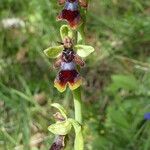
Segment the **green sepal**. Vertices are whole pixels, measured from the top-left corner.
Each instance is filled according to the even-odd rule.
[[[50,58],[54,58],[58,57],[61,52],[62,52],[64,48],[63,49],[63,45],[60,46],[50,47],[44,50],[45,55]]]
[[[66,25],[62,25],[60,29],[60,33],[62,40],[66,37],[74,38],[73,37],[73,32],[70,27]]]
[[[86,57],[91,54],[94,50],[95,49],[91,46],[85,45],[78,45],[80,44],[76,45],[75,44],[74,48],[79,56],[82,57]]]
[[[84,29],[84,23],[79,27],[77,37],[77,43],[80,44],[86,43],[85,42],[85,38],[84,34],[85,36]]]
[[[48,128],[49,131],[56,135],[67,135],[70,131],[72,127],[71,122],[67,120],[63,121],[61,121],[60,123],[60,121],[55,123],[55,124],[50,125]]]
[[[76,120],[69,118],[68,121],[71,122],[72,126],[74,127],[75,133],[74,149],[75,150],[83,150],[84,148],[83,138],[82,134],[82,130],[81,126]]]
[[[65,109],[59,104],[58,103],[54,103],[52,104],[51,105],[51,106],[56,108],[60,111],[61,115],[65,118],[63,119],[67,119],[67,114],[66,116],[67,113]]]

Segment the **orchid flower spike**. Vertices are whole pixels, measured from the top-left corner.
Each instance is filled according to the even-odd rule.
[[[75,29],[82,24],[82,20],[79,9],[79,5],[85,8],[87,7],[87,1],[85,0],[59,0],[59,4],[61,5],[64,4],[64,7],[60,14],[58,15],[57,20],[64,20],[68,22],[69,26],[73,29]]]

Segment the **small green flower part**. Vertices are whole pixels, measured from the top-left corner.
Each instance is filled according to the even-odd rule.
[[[66,110],[59,104],[57,103],[53,103],[55,104],[50,105],[58,109],[60,113],[64,118],[64,120],[57,120],[55,124],[50,125],[48,128],[49,131],[56,135],[65,135],[69,134],[69,131],[70,133],[72,127],[73,127],[75,132],[75,136],[74,149],[77,150],[83,149],[83,144],[82,129],[80,124],[75,120],[71,118],[67,118],[66,114]]]
[[[67,114],[65,109],[59,104],[58,103],[55,103],[51,104],[51,106],[59,110],[60,113],[57,113],[54,115],[58,114],[57,115],[56,117],[55,115],[56,123],[49,126],[48,129],[48,130],[54,134],[59,135],[67,135],[70,131],[72,127],[71,122],[70,124],[70,120],[69,122],[67,117],[66,113]]]
[[[78,45],[79,44],[75,45],[74,44],[73,48],[80,57],[86,57],[92,53],[93,51],[94,53],[94,48],[92,46],[86,45],[80,45],[82,44]],[[64,49],[63,45],[58,46],[50,47],[45,50],[44,51],[44,52],[46,55],[47,56],[50,58],[55,58],[59,56]],[[63,42],[67,36],[68,39],[69,38],[73,39],[73,32],[70,27],[66,26],[68,25],[63,25],[60,29],[60,34],[61,36]]]
[[[65,119],[67,119],[67,113],[65,109],[59,104],[58,103],[55,103],[51,104],[51,106],[59,110],[61,114],[64,118]]]
[[[66,25],[62,25],[60,29],[60,33],[62,41],[65,37],[73,38],[73,32],[70,27]]]
[[[74,48],[75,49],[77,54],[81,57],[86,57],[92,53],[93,51],[94,53],[94,48],[92,46],[84,45],[75,45]]]
[[[49,126],[48,129],[49,131],[56,135],[67,135],[70,131],[72,127],[71,123],[67,120],[60,122],[56,122],[56,123]]]
[[[74,146],[74,150],[83,150],[84,146],[82,133],[82,129],[80,124],[75,120],[70,118],[69,120],[74,128],[75,132],[75,137]]]
[[[58,46],[50,47],[45,50],[44,51],[45,55],[50,58],[57,58],[63,50],[64,49],[62,45]]]

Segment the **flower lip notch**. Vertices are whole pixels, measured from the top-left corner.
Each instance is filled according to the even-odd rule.
[[[59,4],[64,4],[64,7],[60,14],[57,16],[57,20],[64,20],[68,22],[69,26],[73,29],[75,29],[82,24],[82,20],[79,9],[79,4],[84,7],[87,7],[86,2],[83,3],[81,0],[59,0]]]

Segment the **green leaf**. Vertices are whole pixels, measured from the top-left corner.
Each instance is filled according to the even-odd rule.
[[[114,93],[121,88],[127,90],[136,90],[138,88],[138,84],[137,79],[132,75],[128,75],[119,74],[115,75],[112,75],[112,82],[108,88],[108,91],[112,92],[113,93]]]
[[[63,50],[64,49],[62,45],[60,46],[50,47],[45,50],[44,51],[45,55],[49,57],[50,58],[55,58],[59,56],[59,55]]]
[[[48,130],[54,134],[59,135],[67,135],[70,131],[72,127],[71,122],[67,120],[66,121],[60,122],[58,122],[49,126],[48,129]]]
[[[57,108],[60,112],[62,116],[66,119],[67,119],[66,113],[67,114],[66,110],[59,104],[58,103],[54,103],[52,104],[51,105],[51,106]]]
[[[85,45],[75,45],[75,47],[74,47],[77,52],[77,54],[81,57],[86,57],[91,54],[94,50],[95,49],[91,46]]]
[[[62,40],[66,37],[74,38],[73,37],[73,32],[70,28],[70,27],[66,25],[62,25],[60,29],[60,33]]]
[[[70,118],[71,119],[68,119],[71,123],[74,128],[75,132],[75,137],[74,146],[74,150],[83,150],[84,148],[83,138],[82,133],[81,125],[75,120]]]

